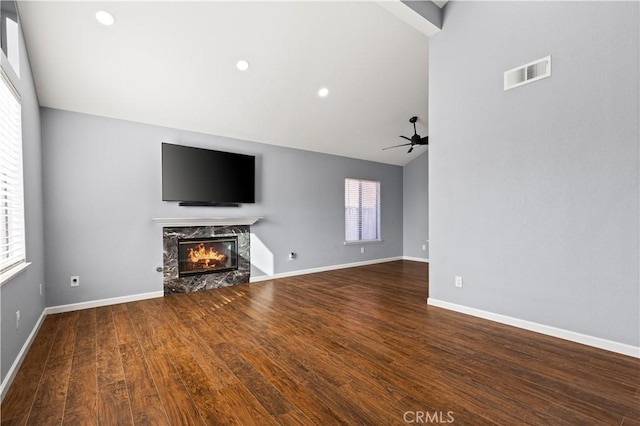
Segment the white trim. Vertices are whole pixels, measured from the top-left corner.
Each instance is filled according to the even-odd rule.
[[[4,379],[0,385],[0,402],[2,402],[15,377],[15,376],[23,362],[25,356],[32,344],[46,316],[46,309],[44,309],[22,347],[16,358],[7,373]]]
[[[640,347],[633,346],[575,332],[503,315],[440,300],[429,297],[427,300],[428,305],[434,306],[489,320],[558,338],[590,346],[633,357],[640,358]]]
[[[365,244],[380,243],[385,241],[381,239],[375,239],[373,240],[362,240],[346,241],[345,240],[343,244],[346,246],[357,245]]]
[[[50,307],[45,308],[46,314],[54,314],[74,311],[79,310],[112,305],[137,301],[161,297],[165,296],[163,291],[152,292],[104,299],[90,301]]]
[[[19,92],[14,84],[12,79],[8,74],[4,67],[0,65],[0,78],[2,78],[7,85],[9,89],[15,97],[17,101],[21,103],[21,97]],[[12,66],[8,67],[15,73]],[[16,78],[19,80],[19,77]]]
[[[238,217],[236,218],[152,218],[152,221],[164,227],[213,226],[249,225],[252,225],[263,218],[259,217]]]
[[[405,260],[420,262],[429,263],[429,259],[428,258],[424,258],[408,256],[402,256],[402,259]]]
[[[4,285],[10,281],[16,276],[25,270],[26,270],[29,265],[31,265],[31,262],[23,262],[9,269],[0,275],[0,287],[4,286]]]
[[[402,256],[398,256],[396,257],[386,258],[357,262],[346,264],[333,265],[329,266],[286,272],[269,275],[264,275],[250,278],[250,283],[265,281],[274,279],[290,277],[315,273],[336,270],[382,263],[400,260],[404,260]]]

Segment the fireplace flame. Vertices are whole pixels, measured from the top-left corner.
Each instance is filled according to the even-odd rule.
[[[189,262],[193,263],[205,268],[210,266],[210,264],[221,263],[226,262],[227,258],[227,255],[218,252],[212,247],[207,248],[204,243],[200,243],[194,248],[188,248],[188,256]]]

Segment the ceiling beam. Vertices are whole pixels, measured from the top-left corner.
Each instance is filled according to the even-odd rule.
[[[393,14],[415,28],[419,31],[428,36],[432,36],[440,31],[442,27],[442,9],[430,0],[382,0],[377,3]]]

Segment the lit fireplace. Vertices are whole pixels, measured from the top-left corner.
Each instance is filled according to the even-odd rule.
[[[215,237],[191,239],[178,239],[178,267],[179,277],[213,273],[217,272],[234,270],[238,270],[238,241],[236,236]]]

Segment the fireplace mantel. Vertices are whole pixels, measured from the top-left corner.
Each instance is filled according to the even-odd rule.
[[[244,225],[252,225],[262,218],[260,217],[229,217],[227,218],[152,218],[153,222],[164,227],[178,227],[201,226],[221,226]]]

